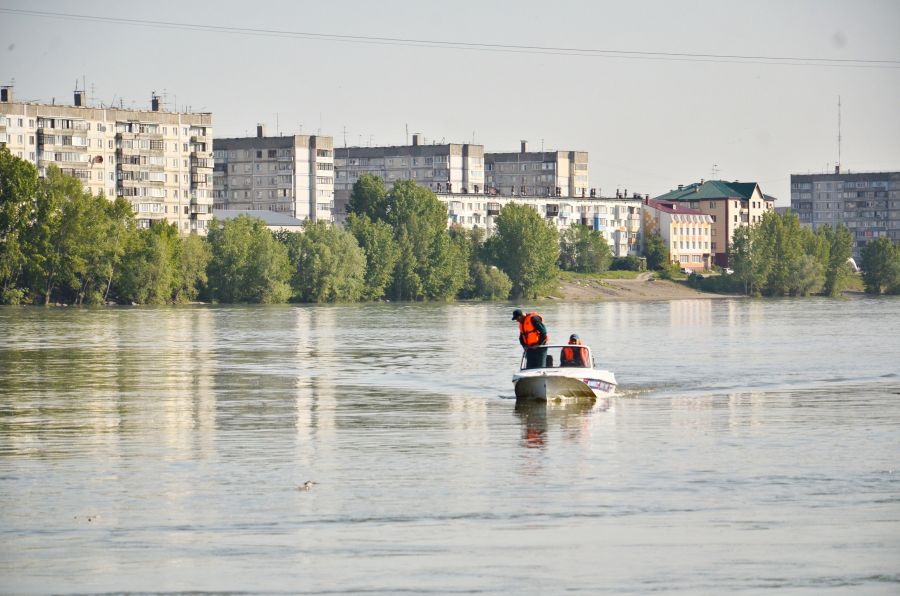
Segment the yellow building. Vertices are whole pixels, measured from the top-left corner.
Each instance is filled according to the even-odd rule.
[[[671,261],[679,264],[680,268],[695,271],[709,270],[712,264],[711,242],[713,222],[712,216],[673,201],[663,201],[647,199],[644,205],[645,213],[645,234],[654,232],[660,235],[668,248]]]

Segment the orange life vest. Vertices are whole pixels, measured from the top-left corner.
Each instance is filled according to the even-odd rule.
[[[562,357],[563,363],[570,363],[582,366],[587,366],[587,350],[582,347],[575,348],[575,347],[565,347],[562,351]]]
[[[540,333],[536,328],[533,321],[533,317],[540,316],[537,312],[533,312],[526,315],[520,325],[520,334],[523,342],[526,347],[532,347],[540,344]]]

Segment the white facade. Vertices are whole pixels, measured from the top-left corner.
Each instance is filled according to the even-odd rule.
[[[437,198],[448,207],[448,225],[459,225],[467,229],[478,227],[484,229],[489,237],[493,233],[496,217],[506,204],[515,203],[531,207],[561,231],[575,224],[585,225],[601,232],[612,250],[613,255],[619,257],[639,254],[642,246],[642,199],[608,198],[522,197],[476,195],[472,194],[461,195],[437,193]]]
[[[83,92],[75,92],[75,106],[13,102],[11,88],[6,87],[0,97],[0,144],[5,144],[14,155],[34,163],[43,177],[51,164],[79,179],[92,194],[103,194],[111,199],[122,195],[132,203],[139,225],[146,227],[156,220],[174,223],[181,233],[206,233],[212,209],[212,118],[210,113],[180,113],[163,111],[159,97],[153,96],[151,111],[86,106]]]

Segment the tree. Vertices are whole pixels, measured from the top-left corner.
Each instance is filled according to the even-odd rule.
[[[649,270],[657,270],[661,268],[670,261],[670,255],[668,247],[661,235],[654,231],[646,235],[645,240],[644,255],[647,261],[647,266]]]
[[[789,275],[788,289],[790,296],[807,296],[820,291],[824,284],[825,280],[824,268],[821,263],[814,255],[808,254],[802,254],[799,259],[792,263],[792,268]]]
[[[459,256],[447,241],[447,209],[429,189],[420,186],[411,180],[401,180],[396,182],[386,197],[385,215],[383,220],[392,228],[400,252],[389,293],[396,300],[446,299],[448,292],[454,294],[465,281],[459,282]]]
[[[32,221],[27,233],[28,258],[27,273],[32,290],[44,304],[49,304],[58,287],[70,288],[75,283],[75,273],[82,265],[82,256],[78,244],[83,241],[81,228],[84,222],[82,216],[85,191],[77,178],[63,175],[57,166],[51,165],[41,184],[35,200]]]
[[[496,220],[497,232],[487,242],[492,261],[507,274],[512,282],[512,294],[516,297],[535,298],[540,291],[552,286],[558,279],[557,261],[559,256],[558,236],[555,227],[546,221],[532,207],[511,203],[502,209]]]
[[[24,298],[26,289],[18,286],[27,263],[26,236],[40,184],[37,170],[34,165],[15,156],[3,144],[0,148],[0,303],[20,303]]]
[[[366,261],[365,274],[365,281],[362,293],[362,298],[368,300],[377,300],[383,298],[399,258],[400,250],[394,238],[393,231],[389,225],[383,221],[373,221],[367,214],[359,215],[352,213],[347,218],[346,227],[354,236],[365,254]]]
[[[347,208],[347,214],[366,215],[372,220],[386,220],[388,209],[387,194],[383,180],[373,174],[365,173],[360,176],[353,186]]]
[[[181,239],[178,248],[176,259],[176,269],[175,282],[173,290],[173,300],[178,303],[195,301],[208,282],[207,268],[212,257],[211,248],[206,239],[197,235],[190,235]]]
[[[139,304],[165,304],[171,302],[178,272],[178,231],[176,226],[158,222],[148,229],[137,230],[130,236],[123,259],[115,278],[113,292],[120,302]]]
[[[559,263],[561,269],[586,273],[599,273],[607,270],[612,258],[610,247],[601,233],[587,226],[576,224],[567,229],[561,234]]]
[[[303,302],[343,302],[359,300],[363,292],[365,276],[365,254],[350,232],[323,222],[312,222],[306,221],[304,225],[303,233],[293,234],[293,238],[297,241],[296,260],[291,260],[294,271],[291,281],[293,292],[293,299]]]
[[[850,277],[851,271],[848,261],[852,257],[853,243],[853,238],[846,226],[840,225],[833,229],[828,225],[820,230],[829,245],[828,260],[823,291],[827,296],[839,296],[844,289]]]
[[[472,280],[472,288],[469,296],[486,300],[508,300],[512,287],[512,283],[508,276],[501,270],[497,267],[492,265],[486,265],[480,261],[474,261],[471,267],[470,275]]]
[[[210,295],[215,300],[222,302],[281,303],[287,301],[291,294],[290,280],[291,270],[287,248],[275,239],[262,220],[242,215],[221,223],[214,219],[211,223],[208,234],[212,256],[208,269]]]
[[[870,294],[880,294],[885,287],[889,289],[897,283],[900,276],[900,253],[888,237],[880,236],[866,244],[861,253],[861,260],[860,265],[865,291]]]

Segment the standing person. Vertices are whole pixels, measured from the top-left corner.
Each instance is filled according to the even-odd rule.
[[[561,360],[561,366],[582,367],[588,367],[588,361],[587,349],[583,347],[566,347],[562,349]],[[572,334],[569,339],[568,346],[582,346],[582,342],[577,334]]]
[[[540,368],[544,366],[547,349],[539,347],[547,343],[548,335],[541,316],[535,312],[526,314],[520,309],[516,309],[513,313],[512,320],[518,321],[520,331],[519,338],[520,344],[526,352],[526,368]]]

